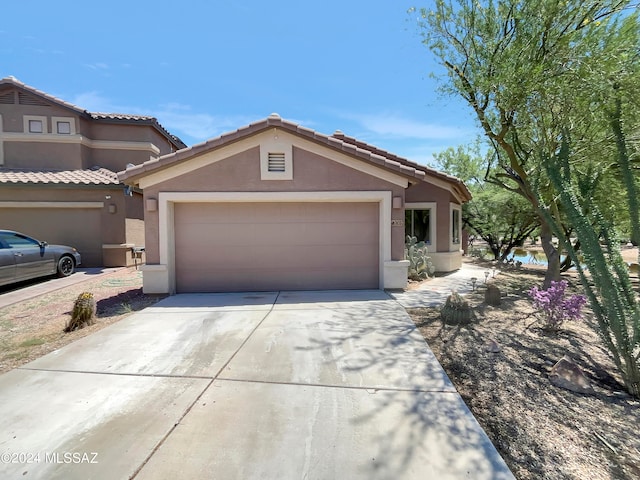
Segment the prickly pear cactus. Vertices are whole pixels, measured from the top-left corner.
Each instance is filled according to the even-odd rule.
[[[452,292],[452,294],[448,296],[445,303],[440,312],[443,322],[449,324],[467,324],[473,319],[473,311],[466,300],[456,292]]]
[[[83,328],[86,326],[91,325],[95,323],[96,306],[96,302],[92,293],[88,292],[82,292],[77,298],[74,303],[74,306],[72,312],[72,317],[65,328],[65,332],[69,332]]]
[[[428,246],[423,242],[418,242],[416,236],[407,236],[405,246],[405,259],[409,260],[410,263],[408,273],[409,279],[416,280],[422,280],[427,278],[434,273],[435,270],[428,255]]]

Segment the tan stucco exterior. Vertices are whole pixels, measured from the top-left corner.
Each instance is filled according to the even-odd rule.
[[[432,202],[437,208],[437,263],[446,271],[458,268],[461,260],[461,250],[451,243],[450,211],[464,201],[465,187],[456,179],[440,174],[431,177],[409,162],[405,164],[363,144],[354,145],[344,138],[326,137],[283,121],[278,117],[272,117],[193,148],[159,158],[120,173],[120,179],[143,190],[145,199],[145,228],[147,264],[144,270],[144,288],[147,293],[173,293],[180,290],[176,285],[176,258],[187,258],[193,263],[193,252],[176,252],[176,249],[195,248],[181,233],[183,212],[196,212],[197,208],[186,209],[180,205],[219,205],[222,209],[237,202],[243,205],[272,205],[266,211],[273,211],[278,202],[289,204],[311,202],[351,205],[356,201],[373,205],[377,212],[379,288],[402,288],[406,286],[408,262],[404,258],[404,205],[408,202]],[[281,169],[274,176],[265,171],[266,151],[273,151]],[[197,288],[197,279],[190,277],[189,289]],[[220,286],[225,282],[212,282],[209,277],[208,284]],[[203,262],[207,259],[206,251],[201,251]],[[214,275],[216,270],[208,269],[207,276]],[[198,228],[193,231],[216,231]]]
[[[27,86],[10,77],[0,80],[0,227],[20,231],[50,243],[60,243],[78,247],[85,267],[133,265],[131,246],[144,247],[143,198],[139,189],[126,196],[124,185],[118,181],[115,173],[130,164],[140,164],[153,158],[176,151],[185,145],[165,131],[152,117],[94,114]],[[40,131],[32,131],[29,121],[36,121]],[[100,174],[91,173],[100,168]]]

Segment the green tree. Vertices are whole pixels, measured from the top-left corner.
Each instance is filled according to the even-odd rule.
[[[560,277],[560,255],[553,243],[551,228],[541,211],[539,188],[549,180],[541,178],[540,159],[542,153],[550,155],[558,149],[560,127],[564,124],[573,93],[570,78],[601,67],[593,56],[601,33],[587,26],[604,21],[627,5],[627,1],[596,2],[544,0],[534,2],[523,0],[462,0],[458,2],[436,0],[433,10],[420,9],[425,42],[446,69],[448,76],[443,88],[450,93],[462,96],[473,110],[484,133],[496,150],[496,167],[493,181],[508,190],[516,192],[528,201],[538,213],[541,226],[541,243],[548,261],[546,285]]]
[[[530,203],[517,194],[499,187],[486,180],[491,174],[489,168],[491,164],[490,157],[481,155],[480,141],[476,141],[473,145],[462,145],[433,155],[438,168],[459,178],[466,183],[472,194],[472,200],[463,205],[463,221],[470,231],[485,241],[493,254],[495,260],[505,261],[514,248],[521,245],[539,226],[538,218]]]
[[[577,250],[564,237],[563,218],[567,219],[580,242],[588,272],[577,266],[582,282],[600,327],[600,332],[630,393],[640,397],[640,308],[621,257],[613,219],[605,217],[596,201],[602,195],[628,207],[631,238],[640,239],[640,219],[637,170],[633,168],[638,151],[633,139],[637,138],[640,82],[640,44],[637,12],[629,1],[538,0],[462,0],[455,2],[436,0],[434,10],[420,10],[425,42],[447,70],[445,89],[465,99],[473,110],[484,133],[495,149],[494,181],[506,190],[517,192],[532,205],[540,219],[542,245],[549,262],[545,284],[559,277],[559,256],[551,241],[555,233],[574,262],[578,263]],[[618,193],[610,190],[615,185],[623,187]],[[606,179],[617,178],[607,186]]]

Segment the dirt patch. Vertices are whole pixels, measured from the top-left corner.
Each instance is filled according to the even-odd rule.
[[[503,294],[501,306],[494,307],[484,304],[484,286],[466,296],[475,313],[475,319],[467,326],[443,325],[437,308],[408,310],[411,316],[466,403],[518,479],[640,479],[640,402],[626,394],[612,362],[598,335],[596,323],[588,311],[583,321],[566,323],[559,334],[549,334],[541,329],[526,292],[534,285],[541,285],[544,271],[522,269],[502,272],[493,280]],[[594,395],[579,394],[550,385],[548,376],[552,366],[565,355],[572,357],[586,373],[595,390]],[[499,346],[499,353],[491,353],[487,345],[493,339]],[[576,279],[567,274],[574,293],[579,291]]]
[[[99,278],[61,289],[54,292],[17,303],[0,309],[0,373],[13,369],[109,325],[135,312],[153,304],[164,296],[142,294],[142,273],[134,268],[125,268]],[[63,331],[70,318],[75,299],[84,291],[93,293],[96,303],[97,318],[94,325],[67,334]]]

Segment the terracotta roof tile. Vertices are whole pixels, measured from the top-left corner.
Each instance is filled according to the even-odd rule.
[[[95,168],[87,170],[46,170],[22,169],[0,168],[0,184],[47,184],[92,185],[120,185],[116,172],[103,168]]]
[[[424,180],[428,173],[455,185],[461,192],[464,197],[471,198],[468,189],[459,179],[400,157],[391,153],[345,135],[339,131],[330,136],[282,119],[276,114],[272,114],[267,118],[250,124],[180,151],[160,157],[130,168],[118,174],[120,179],[124,181],[128,179],[134,181],[149,172],[165,168],[228,143],[234,142],[273,127],[282,128],[314,141],[377,165],[398,172],[402,175]]]

